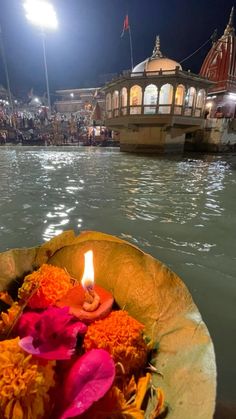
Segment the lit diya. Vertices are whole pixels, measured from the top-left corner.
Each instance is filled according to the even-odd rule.
[[[162,388],[170,408],[166,419],[211,419],[214,414],[216,390],[216,370],[214,350],[210,335],[188,290],[179,277],[159,261],[146,254],[136,247],[118,238],[97,232],[86,232],[77,237],[69,230],[40,247],[32,249],[16,249],[0,254],[0,292],[8,288],[16,279],[45,264],[53,265],[69,273],[70,277],[77,278],[83,277],[82,285],[77,285],[68,291],[60,300],[60,307],[69,306],[70,314],[74,314],[80,322],[83,319],[89,323],[94,319],[99,319],[111,310],[113,299],[121,309],[125,309],[129,316],[144,326],[145,335],[159,347],[157,356],[153,359],[150,367],[151,379],[151,389],[146,409],[143,417],[150,419],[153,408],[153,395],[158,387]],[[88,354],[90,365],[94,365],[94,371],[103,372],[93,348]],[[83,362],[89,362],[82,357],[71,374],[77,378],[77,371],[84,371]],[[92,249],[94,257],[95,285],[94,284],[94,273],[90,271],[92,265],[91,256],[86,256],[85,268],[83,263],[84,257]],[[96,387],[88,382],[82,391],[93,391]],[[39,363],[32,366],[40,373],[43,364]],[[47,377],[51,374],[51,367],[48,363]],[[89,328],[96,327],[96,322],[85,326]],[[106,321],[116,312],[111,312],[106,319],[98,322]],[[100,375],[96,384],[100,390]],[[14,340],[11,347],[18,348]],[[63,417],[72,417],[70,413]],[[89,419],[96,417],[90,414]],[[2,348],[7,351],[8,346]],[[31,362],[28,356],[27,363]]]
[[[65,297],[60,300],[57,304],[58,306],[62,307],[66,306],[70,307],[70,313],[77,317],[80,321],[90,322],[104,318],[111,311],[114,300],[112,294],[103,288],[97,285],[94,285],[94,276],[93,255],[93,251],[89,249],[84,255],[85,263],[83,276],[81,280],[81,284],[73,287],[68,292]]]

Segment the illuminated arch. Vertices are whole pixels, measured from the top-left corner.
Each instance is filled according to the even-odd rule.
[[[142,97],[142,89],[139,85],[135,85],[131,87],[130,92],[130,114],[139,114],[141,113]]]
[[[125,88],[124,86],[121,90],[120,94],[121,110],[122,115],[126,115],[127,114],[128,94],[126,86]]]
[[[119,92],[120,91],[116,90],[113,92],[112,101],[112,109],[114,112],[113,111],[114,116],[118,116],[119,114]]]
[[[200,89],[197,95],[196,101],[195,116],[199,116],[200,117],[203,111],[205,106],[206,96],[206,91],[204,89]]]
[[[171,107],[173,99],[173,86],[170,84],[169,83],[162,85],[162,86],[160,90],[159,101],[159,113],[162,113],[167,114],[171,113]]]
[[[205,104],[206,95],[206,91],[204,89],[200,89],[197,96],[196,107],[199,108],[203,109],[203,108]]]
[[[156,113],[156,109],[158,92],[157,86],[153,84],[149,84],[151,85],[146,86],[144,93],[144,114],[154,114]]]
[[[187,91],[185,98],[185,110],[184,114],[188,116],[192,115],[192,112],[195,105],[196,95],[196,89],[194,87],[190,87]]]
[[[111,97],[111,93],[108,93],[106,96],[106,110],[107,116],[109,119],[112,115],[111,102],[112,102]]]
[[[178,115],[180,115],[182,112],[182,108],[184,103],[185,87],[184,85],[180,84],[179,84],[176,89],[175,98],[175,102],[174,113]]]

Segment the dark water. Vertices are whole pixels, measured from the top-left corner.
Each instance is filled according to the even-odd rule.
[[[236,342],[236,162],[236,156],[221,157],[217,156],[174,158],[162,158],[139,156],[121,153],[117,150],[82,148],[10,148],[0,147],[0,251],[13,247],[32,246],[47,240],[64,230],[72,228],[76,231],[92,229],[114,234],[134,243],[167,264],[184,280],[191,292],[209,329],[215,345],[219,376],[218,397],[224,400],[236,400],[236,368],[235,364]]]

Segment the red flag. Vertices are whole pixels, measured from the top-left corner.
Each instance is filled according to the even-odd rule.
[[[125,31],[129,30],[129,20],[128,13],[125,17],[123,26],[123,30],[121,36],[122,38],[124,35]]]

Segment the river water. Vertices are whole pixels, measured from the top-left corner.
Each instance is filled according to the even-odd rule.
[[[77,232],[84,230],[98,230],[119,236],[137,245],[145,251],[164,262],[182,278],[188,287],[208,327],[215,345],[218,369],[218,398],[226,401],[235,399],[236,368],[235,364],[236,342],[236,186],[236,156],[196,156],[176,158],[161,158],[120,153],[118,149],[106,149],[79,147],[72,148],[0,147],[0,251],[15,247],[33,246],[47,240],[66,229],[73,229]]]

